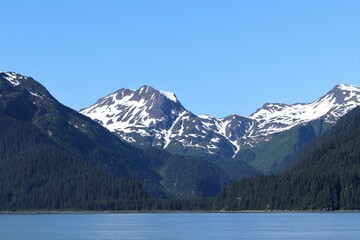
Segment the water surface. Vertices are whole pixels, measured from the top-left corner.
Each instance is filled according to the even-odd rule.
[[[174,213],[166,213],[162,214],[48,214],[0,215],[0,239],[28,239],[33,240],[65,239],[69,240],[78,239],[96,240],[101,239],[112,240],[116,239],[129,240],[156,240],[183,239],[189,240],[194,239],[198,240],[223,239],[329,239],[360,239],[360,213]]]

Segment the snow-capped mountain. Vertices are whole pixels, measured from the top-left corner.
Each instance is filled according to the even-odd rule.
[[[324,96],[310,103],[289,105],[268,103],[249,116],[233,115],[223,118],[217,118],[206,115],[197,116],[184,108],[174,94],[157,90],[148,86],[144,86],[137,90],[121,89],[97,101],[94,105],[81,110],[81,112],[117,134],[124,140],[140,146],[151,146],[165,149],[173,153],[188,155],[204,155],[213,156],[214,159],[235,157],[241,149],[256,147],[260,142],[268,141],[276,134],[280,133],[302,124],[306,124],[314,120],[320,119],[329,124],[335,124],[338,119],[360,104],[360,87],[348,85],[337,85]]]
[[[166,143],[167,133],[178,119],[188,111],[184,108],[173,93],[156,90],[149,86],[144,86],[135,91],[127,89],[121,89],[99,100],[92,106],[86,109],[81,110],[81,113],[85,114],[113,132],[117,133],[125,140],[129,142],[138,142],[142,137],[148,141],[141,140],[141,146],[149,142],[155,142],[161,140],[158,144],[162,142]]]
[[[300,124],[304,124],[317,119],[322,119],[329,124],[335,124],[337,120],[343,116],[352,109],[360,105],[360,88],[349,85],[337,85],[329,92],[324,96],[308,104],[295,104],[291,105],[283,104],[266,104],[249,117],[257,121],[249,136],[254,139],[259,138],[263,138],[289,129]]]

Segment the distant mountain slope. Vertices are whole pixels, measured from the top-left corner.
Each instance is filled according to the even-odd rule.
[[[269,141],[265,141],[252,148],[248,148],[243,150],[238,154],[237,158],[241,159],[256,168],[267,174],[276,174],[281,173],[288,169],[292,165],[298,151],[310,144],[334,125],[327,123],[322,119],[318,119],[305,124],[298,125],[288,130],[275,134]]]
[[[300,155],[299,165],[283,174],[279,176],[257,177],[244,180],[230,186],[219,194],[216,203],[216,208],[230,210],[260,210],[271,209],[306,210],[310,209],[319,210],[360,209],[360,108],[358,107],[347,114],[330,130],[314,143],[312,148],[301,156]]]
[[[174,94],[157,90],[149,86],[144,86],[137,90],[121,89],[99,100],[93,105],[80,111],[118,135],[121,139],[141,147],[154,147],[165,149],[171,153],[190,156],[197,156],[214,160],[233,158],[243,160],[244,152],[252,151],[254,161],[247,162],[265,172],[270,172],[289,155],[293,154],[295,149],[304,141],[301,134],[284,133],[296,127],[307,125],[314,128],[315,137],[320,135],[346,113],[360,104],[360,88],[348,85],[337,85],[324,96],[308,104],[266,104],[250,116],[231,115],[224,118],[217,118],[206,115],[197,116],[184,108]],[[278,149],[284,153],[278,157],[268,160],[264,158],[266,150],[264,146],[271,145],[276,147],[277,143],[268,143],[278,134],[286,135],[289,143],[286,151]],[[279,142],[284,141],[277,137]],[[314,126],[313,122],[317,122]]]

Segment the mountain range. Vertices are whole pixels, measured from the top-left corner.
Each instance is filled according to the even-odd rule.
[[[257,170],[242,162],[234,162],[233,166],[237,168],[237,172],[231,173],[231,167],[227,165],[221,166],[203,159],[194,158],[172,155],[165,151],[153,148],[149,149],[142,149],[123,141],[105,128],[82,114],[61,104],[39,83],[30,77],[11,72],[0,72],[0,128],[2,133],[0,137],[0,205],[7,209],[12,206],[25,209],[30,208],[68,208],[72,206],[81,209],[97,208],[103,206],[113,205],[115,200],[120,207],[124,201],[129,206],[135,207],[134,199],[159,198],[190,198],[214,196],[226,185],[231,182],[245,177],[260,174]],[[24,192],[31,194],[25,198]],[[54,201],[55,197],[60,200]]]
[[[309,104],[267,104],[250,116],[231,115],[222,119],[203,115],[198,117],[184,108],[174,94],[145,86],[136,91],[123,89],[107,96],[88,109],[93,114],[97,115],[96,121],[60,103],[39,83],[30,77],[11,72],[0,72],[0,185],[0,210],[39,209],[100,210],[157,210],[161,209],[174,210],[213,209],[213,201],[206,198],[215,196],[223,189],[217,199],[216,208],[225,209],[228,201],[236,209],[252,208],[257,209],[265,206],[253,204],[240,206],[223,194],[238,194],[243,185],[228,185],[243,179],[251,179],[242,181],[254,200],[262,201],[261,191],[269,197],[273,186],[253,194],[251,186],[271,182],[278,183],[271,178],[255,176],[286,171],[280,181],[283,187],[290,178],[296,191],[298,181],[291,176],[310,176],[307,187],[315,186],[321,192],[327,182],[325,196],[340,192],[346,197],[329,205],[320,202],[312,208],[357,208],[358,184],[357,150],[358,134],[358,111],[350,111],[359,104],[359,88],[347,85],[338,85],[324,96]],[[354,112],[336,128],[338,119],[349,111]],[[274,202],[279,209],[289,203]],[[313,206],[302,201],[298,203],[306,207]],[[330,173],[318,180],[322,173]],[[341,169],[341,175],[336,175],[337,169]],[[239,149],[231,142],[237,142]],[[329,181],[334,177],[336,182]],[[356,189],[357,193],[348,190]],[[286,194],[295,191],[291,189]]]
[[[197,116],[185,108],[173,93],[157,90],[149,86],[143,86],[137,90],[132,90],[123,88],[100,99],[90,107],[80,110],[81,113],[91,118],[117,135],[124,141],[140,147],[153,147],[164,149],[173,154],[206,158],[211,160],[230,159],[230,158],[247,161],[252,165],[265,172],[269,172],[281,163],[305,143],[319,136],[333,125],[348,112],[360,104],[360,87],[348,85],[337,85],[322,97],[310,103],[304,104],[299,103],[290,105],[274,103],[267,103],[249,116],[244,116],[235,114],[222,118],[218,118],[207,115]],[[280,154],[267,154],[269,149],[275,150]],[[284,150],[284,138],[290,145]]]

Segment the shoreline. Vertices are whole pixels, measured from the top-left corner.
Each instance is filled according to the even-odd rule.
[[[19,211],[0,211],[0,215],[50,215],[54,214],[55,215],[60,214],[58,215],[65,214],[63,215],[70,214],[68,215],[77,214],[91,215],[94,214],[193,214],[205,214],[209,213],[216,214],[232,214],[236,213],[241,214],[246,214],[250,213],[255,214],[260,213],[258,214],[267,213],[271,214],[284,213],[360,213],[360,210],[336,210],[332,211],[326,210],[276,210],[272,211],[268,210],[252,210],[230,211],[170,211],[166,210],[162,211],[140,211],[132,210],[134,211],[129,210],[117,211],[82,211],[68,210],[70,211],[64,210],[23,210]]]

